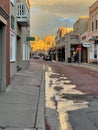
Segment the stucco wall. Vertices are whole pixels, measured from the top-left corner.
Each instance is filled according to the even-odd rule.
[[[10,83],[10,61],[9,63],[10,59],[10,49],[9,51],[10,45],[10,19],[7,18],[9,17],[6,18],[7,15],[10,15],[10,0],[0,0],[0,6],[4,11],[6,13],[2,14],[2,18],[4,14],[5,19],[7,20],[6,33],[6,85],[7,87]]]

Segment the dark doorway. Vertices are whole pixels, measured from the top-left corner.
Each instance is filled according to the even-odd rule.
[[[86,47],[82,47],[81,56],[81,62],[87,63],[88,62],[88,58],[87,49]]]

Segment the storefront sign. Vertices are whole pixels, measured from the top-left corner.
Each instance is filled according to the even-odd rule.
[[[91,45],[91,43],[83,43],[83,46],[86,47],[90,47]]]
[[[35,37],[26,37],[26,41],[35,41]]]

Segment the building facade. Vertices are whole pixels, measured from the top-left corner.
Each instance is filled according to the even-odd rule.
[[[27,41],[27,37],[31,36],[30,35],[30,7],[29,0],[10,0],[10,69],[11,67],[10,72],[10,77],[13,77],[16,72],[20,70],[25,68],[25,67],[29,65],[30,48],[29,41]]]
[[[88,54],[89,58],[89,62],[92,63],[98,63],[98,0],[96,2],[92,4],[89,8],[89,20],[88,33],[88,37],[89,41],[87,41],[91,44],[89,48],[88,47],[89,51],[89,56]]]
[[[10,84],[10,65],[9,61],[10,57],[10,50],[9,52],[10,48],[9,50],[10,46],[10,21],[9,16],[10,18],[9,14],[10,16],[10,2],[9,0],[5,1],[7,0],[0,0],[0,92],[1,92],[5,91],[6,87]]]
[[[74,29],[72,28],[68,28],[62,27],[58,29],[57,32],[55,39],[56,45],[56,60],[59,61],[63,61],[61,62],[65,61],[65,53],[66,39],[66,34],[72,31]]]
[[[72,40],[72,38],[69,40],[73,41],[74,44],[71,44],[71,52],[70,50],[71,54],[71,57],[75,58],[72,60],[75,62],[79,61],[77,62],[83,62],[87,63],[88,61],[87,48],[84,47],[81,42],[81,35],[86,32],[88,31],[88,23],[89,17],[87,16],[80,16],[73,25],[73,29],[74,35]],[[76,41],[76,45],[75,43]]]
[[[78,34],[80,35],[88,30],[88,21],[89,17],[87,16],[80,16],[75,22],[73,25],[73,31]]]
[[[65,44],[66,42],[65,47],[65,62],[73,62],[71,61],[75,62],[78,62],[80,59],[80,51],[77,50],[77,49],[80,45],[80,35],[78,35],[78,34],[74,32],[69,32],[71,33],[67,33],[65,36]]]
[[[69,30],[68,28],[66,29],[65,30],[65,34],[64,34],[64,30],[61,29],[63,28],[58,29],[57,33],[56,38],[55,37],[57,52],[56,50],[57,54],[57,60],[59,61],[72,62],[70,61],[77,62],[88,62],[86,61],[88,60],[84,61],[84,58],[81,56],[83,56],[85,52],[84,49],[85,49],[81,44],[80,38],[81,34],[88,30],[88,16],[80,16],[73,25],[73,29]],[[63,33],[64,35],[62,35]]]
[[[91,52],[90,47],[92,49],[91,44],[92,46],[91,42],[92,42],[88,37],[88,29],[87,31],[81,34],[81,38],[80,39],[82,47],[82,51],[81,49],[82,53],[82,58],[81,56],[82,60],[83,61],[87,63],[89,63],[89,57],[90,59],[89,55],[92,55],[92,51]],[[90,50],[90,51],[89,52],[89,50]]]

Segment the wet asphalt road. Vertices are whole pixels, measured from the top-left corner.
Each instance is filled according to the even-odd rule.
[[[98,130],[98,116],[95,115],[98,115],[97,108],[98,110],[98,72],[94,70],[90,70],[90,69],[78,66],[74,66],[66,64],[67,65],[60,63],[46,61],[48,62],[46,62],[42,60],[35,60],[32,62],[38,62],[42,64],[45,64],[46,68],[46,75],[45,94],[46,118],[46,130]]]

